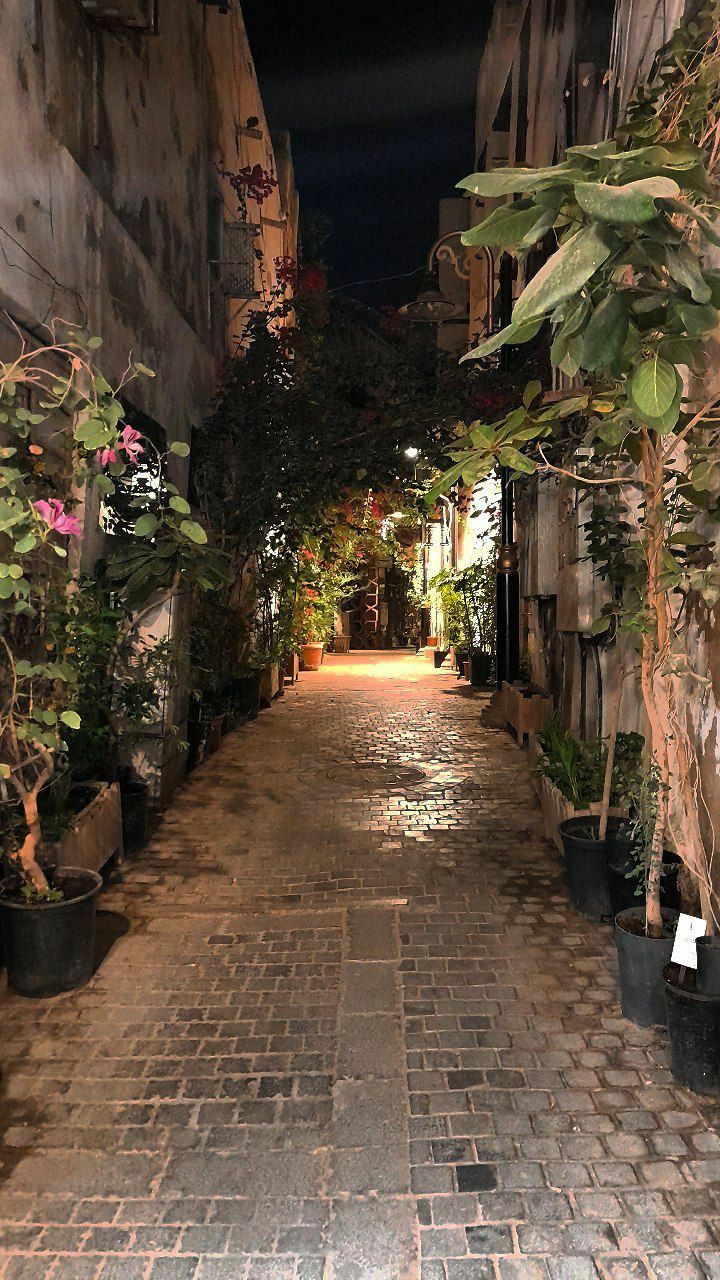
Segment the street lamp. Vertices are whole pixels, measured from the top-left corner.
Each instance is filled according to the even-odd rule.
[[[479,260],[480,255],[475,247],[465,246],[462,241],[463,231],[455,230],[442,235],[434,244],[429,252],[427,266],[429,275],[434,272],[435,263],[450,263],[459,279],[470,280],[473,262]],[[405,315],[413,323],[441,324],[462,314],[461,306],[435,288],[423,289],[416,300],[400,308],[400,314]],[[492,331],[492,304],[495,266],[492,251],[486,246],[479,246],[486,263],[487,277],[485,329],[488,334]]]

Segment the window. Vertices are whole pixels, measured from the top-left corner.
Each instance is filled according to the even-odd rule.
[[[81,6],[88,17],[97,25],[143,31],[154,34],[157,32],[157,0],[80,0]]]
[[[219,264],[218,279],[224,295],[230,298],[250,298],[256,296],[255,281],[255,226],[244,222],[224,223],[222,227],[222,247]]]

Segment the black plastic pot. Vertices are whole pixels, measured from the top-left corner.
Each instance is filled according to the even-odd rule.
[[[479,687],[486,686],[490,681],[492,670],[492,655],[482,650],[472,650],[470,656],[470,682],[473,687]]]
[[[123,848],[126,856],[135,856],[144,849],[148,840],[148,805],[149,789],[147,784],[137,781],[121,782],[121,797],[123,840]]]
[[[637,933],[626,927],[630,921],[637,921],[645,928],[645,907],[634,907],[620,913],[615,920],[615,937],[619,966],[621,1005],[623,1015],[641,1026],[664,1025],[666,1018],[663,971],[670,962],[678,913],[663,911],[665,934],[661,939],[650,938],[643,933]]]
[[[436,649],[433,656],[434,666],[436,669],[440,669],[443,665],[449,651],[450,650],[442,650]]]
[[[619,846],[610,851],[608,858],[608,881],[613,918],[625,911],[644,905],[644,892],[639,894],[634,891],[641,883],[636,876],[629,877],[628,873],[637,865],[637,861],[631,849]],[[663,870],[661,880],[661,906],[669,911],[678,911],[680,907],[678,876],[682,864],[680,859],[675,853],[666,850],[663,857]]]
[[[188,752],[187,769],[192,770],[204,761],[207,754],[207,740],[210,721],[208,716],[203,714],[198,717],[189,719],[187,724]]]
[[[455,663],[459,678],[463,677],[465,663],[470,660],[470,656],[469,651],[458,649],[455,653]]]
[[[93,973],[97,898],[103,883],[97,872],[63,866],[53,876],[53,886],[61,889],[66,882],[72,895],[67,901],[28,904],[0,895],[0,918],[9,984],[18,994],[29,997],[48,997],[86,985]],[[0,884],[3,895],[11,892],[17,878],[11,877]]]
[[[714,935],[696,938],[697,962],[697,990],[705,996],[720,997],[720,937]]]
[[[677,965],[669,964],[664,971],[664,978],[671,1071],[676,1080],[684,1086],[700,1094],[720,1094],[720,997],[709,996],[697,991],[694,986],[694,973],[687,973],[687,985],[679,985],[680,970]]]
[[[599,818],[577,817],[564,821],[559,828],[564,850],[566,871],[571,900],[574,907],[590,920],[608,922],[612,920],[612,907],[610,898],[607,866],[609,854],[617,850],[630,853],[634,843],[623,835],[624,825],[620,819],[609,819],[606,841],[601,842],[590,833],[599,831]]]

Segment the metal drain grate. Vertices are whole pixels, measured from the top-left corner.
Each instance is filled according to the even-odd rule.
[[[400,764],[395,765],[372,762],[351,761],[336,765],[326,774],[330,780],[365,789],[369,791],[400,788],[416,785],[426,780],[426,775],[421,769]]]

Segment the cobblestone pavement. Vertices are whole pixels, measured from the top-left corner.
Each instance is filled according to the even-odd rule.
[[[179,793],[143,857],[127,867],[101,900],[108,954],[93,983],[82,992],[40,1003],[2,995],[1,1018],[0,1276],[14,1280],[412,1280],[717,1280],[720,1274],[720,1110],[675,1086],[666,1068],[663,1037],[620,1019],[610,931],[581,921],[568,906],[554,850],[543,841],[524,756],[504,732],[487,726],[487,704],[422,657],[331,658],[270,712],[234,735]]]

